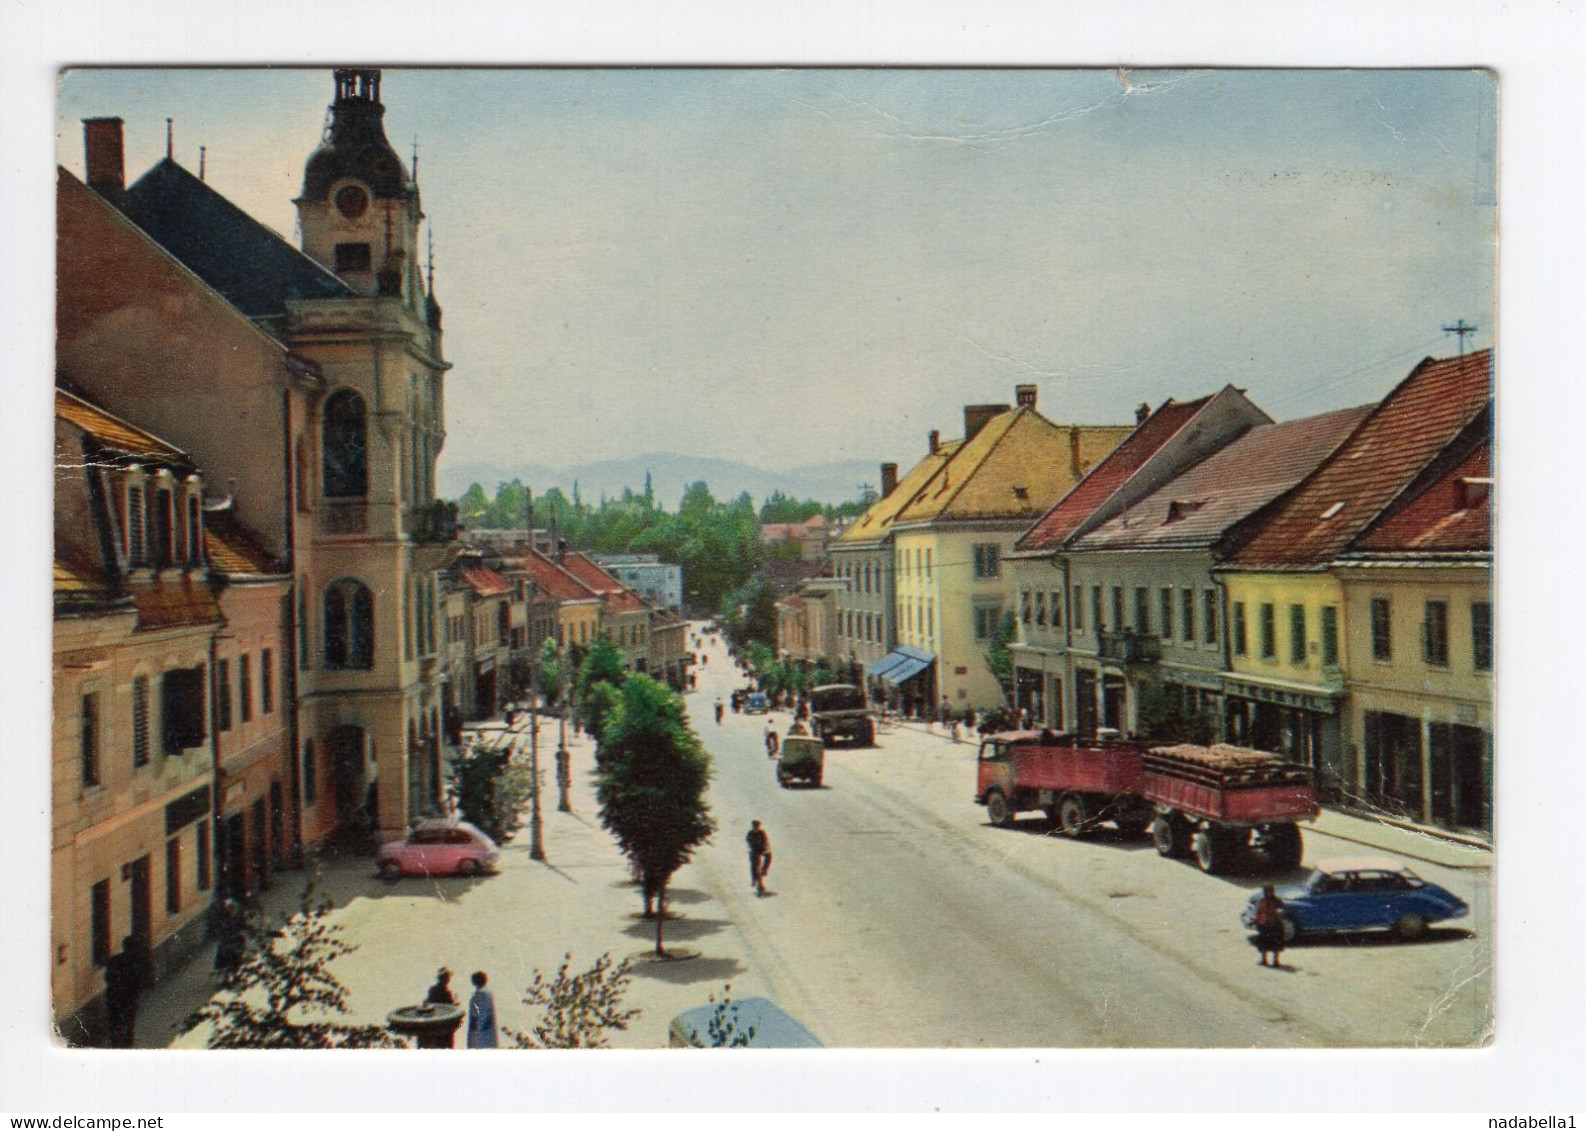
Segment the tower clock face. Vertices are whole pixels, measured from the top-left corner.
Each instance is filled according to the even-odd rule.
[[[368,194],[361,186],[349,185],[339,190],[335,196],[335,206],[346,219],[357,219],[366,212],[369,202]]]

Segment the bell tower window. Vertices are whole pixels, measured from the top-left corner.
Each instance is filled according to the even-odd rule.
[[[344,390],[334,394],[326,403],[323,419],[323,470],[324,494],[331,498],[364,497],[367,493],[366,413],[363,400],[356,392]]]
[[[337,243],[335,247],[335,269],[338,274],[352,272],[367,272],[371,270],[372,261],[371,246],[367,243]]]
[[[369,198],[367,193],[361,186],[349,185],[340,189],[335,196],[335,205],[341,216],[354,221],[364,215],[369,205]]]

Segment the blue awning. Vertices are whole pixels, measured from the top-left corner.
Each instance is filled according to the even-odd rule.
[[[908,681],[935,664],[935,654],[910,646],[900,645],[886,656],[870,665],[866,674],[871,678],[878,678],[896,686]]]

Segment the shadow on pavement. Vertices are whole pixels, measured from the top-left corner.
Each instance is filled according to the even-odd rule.
[[[664,959],[655,959],[636,964],[632,972],[635,977],[649,978],[673,984],[685,985],[706,982],[723,982],[743,972],[746,968],[738,960],[730,958],[695,958],[687,960],[671,961]]]
[[[714,897],[708,893],[694,889],[678,889],[668,888],[666,895],[666,901],[669,906],[675,904],[696,904],[713,901]]]
[[[726,920],[680,918],[674,919],[669,915],[664,926],[664,937],[669,940],[692,941],[709,934],[717,933],[731,924]],[[623,934],[643,940],[653,940],[655,933],[655,919],[645,920],[641,919],[624,928]]]
[[[1004,830],[1035,836],[1044,836],[1059,840],[1077,839],[1089,843],[1100,844],[1123,851],[1135,852],[1154,849],[1153,842],[1147,837],[1124,833],[1111,826],[1104,826],[1077,838],[1066,837],[1055,829],[1047,818],[1032,816],[1013,820]],[[985,827],[997,828],[989,822],[981,822]]]

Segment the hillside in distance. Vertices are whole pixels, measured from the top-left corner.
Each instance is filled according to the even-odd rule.
[[[668,511],[676,508],[687,485],[703,479],[718,500],[728,500],[746,491],[759,503],[777,490],[795,498],[837,504],[858,498],[863,487],[879,487],[879,462],[848,460],[812,464],[777,472],[734,461],[669,453],[649,453],[644,455],[584,463],[559,470],[529,462],[510,467],[490,464],[443,461],[438,471],[438,493],[445,498],[459,498],[475,481],[493,498],[498,484],[518,479],[538,493],[557,486],[570,495],[575,483],[585,502],[597,503],[602,495],[615,498],[626,488],[641,492],[648,471],[656,498]]]

